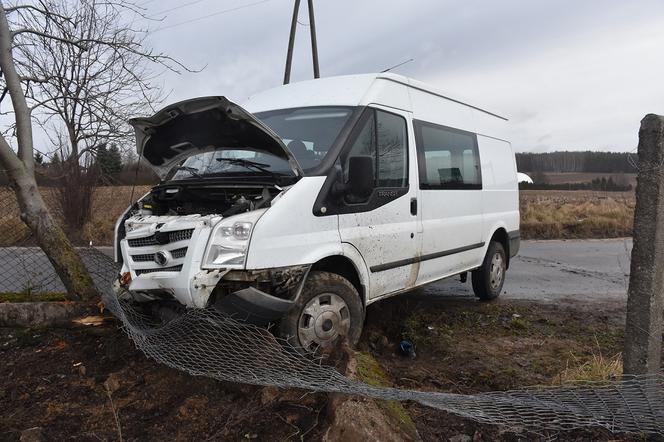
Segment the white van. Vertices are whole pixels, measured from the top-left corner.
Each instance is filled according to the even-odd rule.
[[[424,84],[392,73],[325,78],[287,85],[255,95],[241,107],[222,97],[197,98],[170,105],[151,117],[134,119],[138,153],[157,170],[162,181],[123,214],[116,226],[116,259],[123,264],[115,289],[119,297],[169,308],[214,308],[256,323],[276,323],[279,334],[307,350],[328,346],[343,335],[353,344],[359,339],[367,305],[439,279],[471,272],[474,293],[485,301],[499,296],[510,260],[519,250],[519,211],[516,162],[510,143],[505,140],[506,118],[451,98]]]

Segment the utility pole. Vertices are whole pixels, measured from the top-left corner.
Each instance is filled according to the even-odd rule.
[[[287,54],[286,64],[283,85],[288,84],[290,81],[291,68],[294,43],[297,25],[298,14],[299,10],[300,0],[295,0],[293,14],[291,24]]]
[[[293,14],[291,24],[287,54],[285,71],[283,84],[287,84],[290,82],[290,78],[292,63],[293,50],[296,32],[298,15],[299,12],[300,0],[295,0]],[[313,4],[313,0],[308,0],[308,10],[309,16],[313,66],[314,78],[319,78],[320,76],[318,54],[316,34],[314,13]]]
[[[313,4],[313,0],[308,0],[308,6],[310,29],[312,52],[314,78],[320,78],[319,65],[318,54],[315,24]]]

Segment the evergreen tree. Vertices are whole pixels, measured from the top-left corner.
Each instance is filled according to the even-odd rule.
[[[44,161],[44,157],[43,156],[40,152],[36,152],[34,156],[35,163],[40,166],[43,165]]]
[[[55,152],[52,157],[50,163],[52,165],[59,165],[61,162],[58,152]]]
[[[104,175],[112,175],[120,172],[122,168],[122,157],[119,149],[116,144],[111,144],[110,149],[103,145],[97,149],[97,164]]]

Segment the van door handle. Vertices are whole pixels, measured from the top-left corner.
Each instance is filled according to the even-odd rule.
[[[410,203],[410,211],[413,216],[417,215],[417,198],[411,198]]]

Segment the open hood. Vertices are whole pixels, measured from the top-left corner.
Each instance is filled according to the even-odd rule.
[[[155,170],[162,180],[174,166],[187,157],[208,151],[229,148],[244,148],[258,152],[268,153],[287,160],[295,176],[302,176],[302,171],[295,158],[276,133],[240,106],[221,96],[213,96],[186,100],[165,107],[151,117],[130,119],[129,123],[135,128],[137,151]]]

